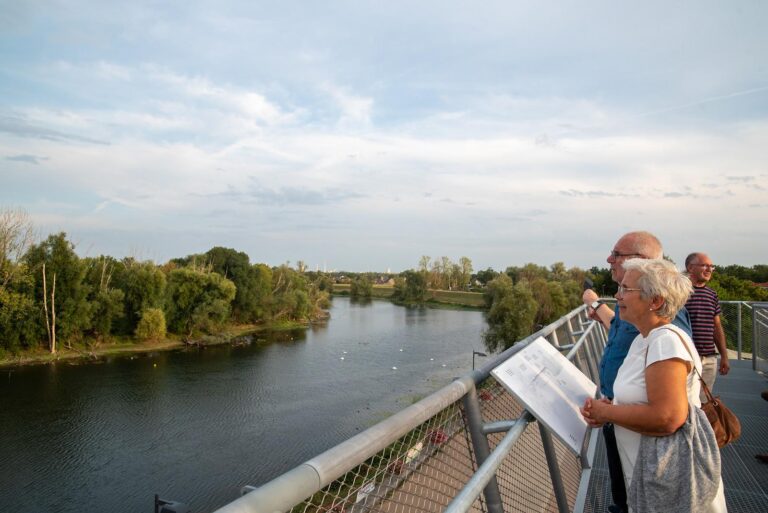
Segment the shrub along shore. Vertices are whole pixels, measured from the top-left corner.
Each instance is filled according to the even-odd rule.
[[[171,334],[161,340],[151,341],[137,341],[133,338],[123,337],[113,339],[107,342],[89,343],[75,343],[68,346],[62,346],[55,354],[41,347],[20,351],[15,354],[6,353],[0,360],[0,368],[28,365],[47,364],[63,361],[74,363],[78,362],[85,363],[102,359],[106,357],[136,354],[144,354],[165,351],[181,350],[187,348],[228,344],[235,344],[244,337],[254,335],[266,331],[277,331],[307,328],[308,323],[290,322],[282,322],[266,325],[236,325],[230,326],[220,333],[213,335],[203,335],[193,341],[184,341],[181,337]]]

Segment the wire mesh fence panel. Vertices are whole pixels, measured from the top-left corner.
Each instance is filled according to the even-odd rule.
[[[293,513],[362,513],[366,512],[407,513],[442,511],[474,473],[473,456],[462,411],[458,404],[453,404],[364,463],[354,468],[322,490],[292,509]],[[479,505],[477,511],[485,511]]]
[[[550,473],[545,455],[538,425],[534,422],[529,425],[497,472],[497,477],[505,512],[557,512],[557,506]],[[490,378],[484,382],[479,391],[484,423],[502,420],[511,420],[519,417],[523,410],[522,406],[502,387]],[[555,438],[554,440],[555,450],[569,505],[573,506],[578,489],[581,472],[579,461],[567,447]],[[504,433],[489,435],[489,442],[492,450],[502,440]]]
[[[751,334],[754,339],[754,360],[757,371],[768,372],[768,304],[753,304],[752,315],[754,321],[752,327]]]
[[[753,351],[753,334],[752,330],[753,320],[753,308],[746,303],[737,301],[720,301],[721,311],[721,322],[725,333],[727,348],[734,350],[738,350],[740,340],[741,344],[742,358],[750,358]]]

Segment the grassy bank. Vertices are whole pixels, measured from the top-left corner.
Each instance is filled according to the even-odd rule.
[[[372,297],[377,298],[389,298],[393,295],[394,291],[394,287],[386,285],[373,285],[372,290]],[[350,284],[333,284],[333,293],[339,295],[349,295],[351,287]]]
[[[482,293],[457,291],[437,290],[429,290],[427,297],[427,306],[447,306],[465,308],[485,308],[485,305]],[[372,291],[372,297],[377,298],[391,298],[394,292],[394,287],[385,285],[374,285]],[[349,295],[350,291],[350,284],[334,284],[333,293],[340,295]]]
[[[81,343],[73,344],[69,347],[63,346],[54,354],[43,348],[27,350],[12,355],[7,353],[0,356],[0,367],[50,363],[58,361],[93,360],[109,356],[176,350],[192,346],[206,346],[230,343],[239,337],[256,333],[262,331],[288,330],[307,327],[307,323],[289,322],[281,322],[265,325],[233,325],[216,335],[204,335],[190,342],[184,342],[180,336],[170,334],[162,340],[156,341],[138,342],[127,337],[113,338],[108,341]]]

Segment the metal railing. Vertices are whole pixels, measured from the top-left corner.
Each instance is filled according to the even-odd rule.
[[[245,487],[243,496],[220,509],[216,513],[271,513],[289,511],[293,513],[435,512],[446,510],[453,498],[452,511],[506,512],[513,511],[570,511],[576,501],[583,468],[581,460],[543,427],[526,429],[533,419],[490,375],[490,371],[540,335],[568,354],[575,365],[593,380],[597,382],[598,362],[605,343],[605,332],[601,325],[586,319],[585,307],[580,307],[493,357],[482,367],[456,380],[429,396],[372,427],[258,488]]]
[[[583,511],[597,438],[597,430],[593,430],[584,450],[587,457],[578,457],[539,423],[538,429],[527,429],[535,420],[490,374],[491,370],[540,336],[567,354],[568,358],[594,382],[598,382],[598,367],[607,336],[602,324],[587,320],[585,307],[580,307],[493,357],[482,367],[456,380],[429,396],[346,441],[259,487],[244,487],[240,498],[220,509],[215,513],[389,513],[486,512],[490,513]],[[724,322],[740,349],[752,351],[753,365],[765,365],[768,348],[768,304],[723,302]]]
[[[752,323],[752,329],[750,334],[753,342],[752,349],[752,355],[753,369],[764,373],[768,373],[768,303],[751,303]]]

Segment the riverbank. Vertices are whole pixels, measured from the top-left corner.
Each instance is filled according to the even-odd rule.
[[[481,309],[485,309],[485,302],[482,293],[474,292],[439,290],[430,289],[427,293],[427,299],[423,306],[439,308]],[[394,287],[387,285],[374,285],[372,288],[372,298],[391,299],[394,292]],[[351,286],[348,284],[334,284],[333,293],[336,295],[349,295]]]
[[[296,329],[304,329],[308,327],[309,323],[287,322],[259,325],[251,324],[230,326],[220,334],[214,335],[204,335],[192,341],[185,341],[179,336],[170,334],[162,340],[158,341],[139,342],[126,338],[114,338],[110,341],[85,344],[81,343],[74,344],[69,347],[63,346],[54,354],[42,348],[24,351],[17,354],[0,358],[0,368],[30,365],[46,364],[62,361],[82,361],[97,360],[105,357],[122,355],[148,353],[160,351],[171,351],[190,347],[218,345],[232,343],[242,337],[265,331],[284,331]]]

